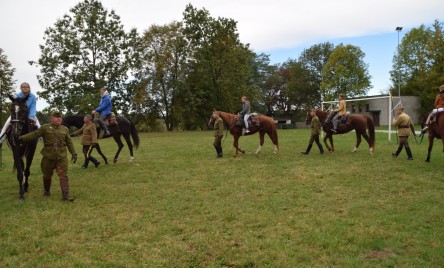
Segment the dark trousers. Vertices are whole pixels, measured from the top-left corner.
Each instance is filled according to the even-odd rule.
[[[41,162],[41,168],[43,175],[44,191],[49,193],[50,191],[52,176],[55,169],[60,179],[60,184],[62,192],[62,197],[67,197],[69,194],[69,181],[67,173],[68,165],[68,161],[67,157],[60,159],[55,160],[49,159],[44,157]]]
[[[85,168],[88,167],[89,161],[93,162],[96,166],[98,162],[91,154],[93,149],[94,149],[93,145],[83,145],[82,150],[85,160],[84,165],[83,165]]]
[[[214,140],[213,145],[215,148],[218,156],[222,156],[223,152],[222,150],[221,141],[223,136],[215,136]]]

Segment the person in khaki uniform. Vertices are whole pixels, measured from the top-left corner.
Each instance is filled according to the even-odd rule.
[[[217,112],[213,113],[213,118],[215,118],[214,127],[214,140],[213,145],[215,148],[217,153],[217,157],[219,158],[223,157],[223,152],[221,144],[221,142],[223,135],[224,127],[223,120],[222,120]]]
[[[399,145],[399,146],[396,152],[391,154],[396,158],[399,155],[403,148],[404,146],[405,148],[408,156],[408,160],[413,160],[413,158],[411,150],[408,143],[408,139],[411,134],[414,133],[414,126],[409,116],[405,113],[404,112],[404,108],[399,106],[396,110],[397,116],[393,119],[392,123],[398,127]]]
[[[89,161],[93,162],[96,168],[100,165],[100,162],[91,155],[92,151],[97,144],[97,132],[96,127],[94,123],[92,123],[92,118],[89,114],[84,117],[84,125],[78,130],[71,134],[71,136],[75,136],[82,135],[81,143],[83,147],[82,149],[85,160],[81,168],[85,169],[88,167]]]
[[[317,142],[316,143],[322,155],[324,152],[323,147],[319,140],[319,137],[321,129],[321,124],[319,119],[316,115],[316,110],[314,109],[310,111],[310,114],[312,118],[311,123],[311,135],[307,149],[303,152],[300,153],[304,154],[308,154],[310,151],[312,147],[313,142]]]
[[[41,169],[43,174],[44,196],[50,197],[50,189],[53,172],[55,169],[60,179],[60,183],[62,194],[62,200],[67,201],[74,201],[74,198],[69,195],[69,181],[67,172],[68,166],[67,149],[72,154],[72,162],[76,162],[77,158],[77,154],[69,134],[69,129],[62,125],[62,117],[61,113],[57,111],[53,111],[50,116],[50,124],[46,124],[34,131],[25,135],[20,136],[19,139],[23,141],[29,141],[43,137],[44,146],[40,153],[43,155],[41,162]]]

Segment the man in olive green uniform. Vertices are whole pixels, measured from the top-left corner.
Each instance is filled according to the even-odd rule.
[[[321,124],[319,119],[316,115],[316,110],[312,110],[311,109],[310,114],[312,118],[311,123],[311,138],[310,136],[309,144],[305,152],[300,152],[303,154],[308,154],[310,151],[312,147],[313,142],[315,141],[318,146],[319,149],[321,154],[325,153],[324,152],[323,147],[319,140],[320,131],[321,127]]]
[[[100,165],[100,162],[91,155],[91,153],[93,149],[97,144],[97,132],[96,127],[94,123],[92,123],[92,118],[89,114],[84,117],[84,125],[78,130],[72,134],[71,135],[71,136],[75,136],[82,135],[81,143],[83,147],[82,149],[85,159],[85,161],[82,167],[84,169],[88,168],[89,161],[93,162],[96,168]]]
[[[41,168],[43,174],[44,196],[50,196],[51,181],[54,169],[55,169],[60,179],[60,184],[62,192],[62,200],[67,201],[74,201],[74,198],[71,197],[69,193],[69,182],[67,172],[68,167],[67,148],[72,156],[72,160],[74,164],[77,159],[77,154],[69,134],[69,129],[62,125],[62,116],[60,112],[55,111],[50,114],[50,124],[46,124],[37,130],[22,136],[19,139],[23,141],[29,141],[42,137],[44,142],[44,146],[41,152],[42,155]]]
[[[408,143],[408,139],[412,132],[414,133],[414,126],[409,116],[405,113],[404,114],[404,109],[403,107],[399,107],[396,109],[397,117],[392,120],[394,126],[395,124],[398,128],[399,144],[398,150],[394,153],[392,153],[393,157],[397,158],[400,152],[401,152],[403,147],[405,147],[408,156],[408,160],[413,160],[413,158],[411,150]]]
[[[223,156],[222,145],[221,147],[221,142],[223,135],[224,127],[223,120],[222,120],[217,112],[213,113],[213,118],[215,119],[214,128],[214,141],[213,145],[215,148],[217,153],[217,157],[219,158]]]

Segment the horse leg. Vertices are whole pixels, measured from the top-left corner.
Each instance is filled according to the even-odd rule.
[[[366,131],[365,130],[362,134],[362,135],[368,144],[369,146],[369,151],[372,156],[374,153],[374,149],[371,143],[371,140]]]
[[[264,138],[265,132],[261,131],[260,132],[259,134],[260,138],[260,143],[258,148],[255,153],[255,155],[257,155],[262,151],[264,142]]]
[[[108,165],[108,161],[106,157],[101,150],[100,146],[97,142],[96,148],[95,146],[96,150],[103,159],[106,165],[107,163]]]
[[[131,141],[130,134],[131,133],[126,133],[128,134],[123,134],[123,136],[126,142],[130,152],[130,161],[132,161],[134,159],[133,154],[133,145]]]
[[[243,150],[239,147],[238,148],[238,143],[239,137],[237,136],[234,137],[233,145],[235,148],[235,152],[234,156],[235,158],[238,154],[238,152],[242,152],[244,155],[245,151]]]
[[[24,192],[28,192],[29,183],[28,182],[30,174],[30,168],[32,163],[33,157],[34,156],[26,156],[26,165],[24,171],[24,180],[25,178],[24,187]]]
[[[19,183],[19,201],[22,202],[25,200],[24,195],[25,191],[24,190],[23,184],[24,172],[23,166],[24,164],[22,159],[17,156],[16,155],[16,159],[15,164],[16,162],[17,179]]]
[[[332,149],[329,145],[327,141],[327,139],[330,139],[331,135],[330,133],[327,133],[324,138],[323,140],[326,147],[329,152],[332,152]]]
[[[429,140],[428,150],[427,157],[425,161],[428,162],[430,162],[430,157],[433,146],[434,141],[434,137],[433,136],[429,134],[428,138]],[[444,139],[443,142],[444,144]]]
[[[356,136],[356,143],[355,147],[352,151],[352,152],[356,152],[358,149],[361,142],[361,133],[359,131],[355,130]]]
[[[115,141],[118,145],[118,149],[115,155],[113,162],[116,163],[119,155],[121,151],[124,146],[121,140],[120,135],[114,135],[113,137]]]

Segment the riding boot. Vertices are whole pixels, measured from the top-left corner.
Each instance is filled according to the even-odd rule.
[[[96,168],[100,165],[100,162],[95,158],[91,156],[90,155],[88,159],[92,162],[94,163],[92,164],[94,164]]]
[[[324,154],[324,150],[322,144],[318,143],[320,144],[317,144],[319,148],[320,152],[320,154]]]
[[[84,169],[86,169],[88,166],[90,160],[88,159],[90,158],[86,158],[84,162],[84,163],[81,168]]]
[[[399,155],[403,148],[403,144],[400,144],[396,152],[391,154],[394,156],[392,157],[397,158],[398,154]]]
[[[221,146],[219,144],[218,148],[219,146],[218,150],[219,148],[218,153],[218,157],[223,157],[223,151]]]
[[[109,130],[107,126],[104,121],[100,120],[98,120],[98,121],[100,125],[104,130],[104,135],[109,136],[110,134]]]
[[[409,146],[406,146],[405,148],[408,156],[408,160],[413,160],[413,158],[411,150]]]
[[[301,152],[301,154],[309,154],[310,151],[312,147],[312,144],[309,144],[305,152]]]

